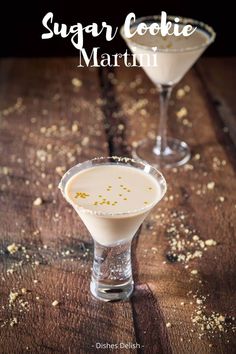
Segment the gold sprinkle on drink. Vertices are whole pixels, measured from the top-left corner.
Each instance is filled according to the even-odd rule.
[[[84,199],[90,196],[88,195],[90,194],[83,192],[77,192],[75,196],[75,198],[80,198]]]

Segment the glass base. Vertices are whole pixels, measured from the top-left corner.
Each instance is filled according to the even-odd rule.
[[[177,139],[171,138],[167,138],[167,146],[164,152],[161,154],[160,150],[156,144],[156,140],[146,140],[140,141],[137,147],[133,150],[132,154],[134,158],[142,160],[147,162],[154,166],[161,167],[166,167],[168,168],[180,166],[188,162],[191,156],[190,149],[186,143]]]
[[[132,279],[129,281],[119,285],[109,284],[98,282],[92,277],[92,279],[90,285],[90,289],[93,296],[98,299],[101,300],[108,302],[126,300],[130,297],[132,293],[134,288]]]
[[[111,246],[104,246],[95,241],[94,242],[94,257],[93,268],[90,286],[90,289],[93,296],[100,300],[107,301],[116,301],[128,299],[133,290],[133,284],[131,264],[131,240],[124,242],[119,242]]]

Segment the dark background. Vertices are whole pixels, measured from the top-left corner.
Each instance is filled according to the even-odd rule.
[[[4,57],[17,56],[23,57],[46,56],[74,56],[78,55],[78,51],[71,43],[69,38],[54,37],[43,41],[40,36],[46,31],[42,24],[42,19],[47,12],[53,12],[55,22],[64,23],[68,25],[73,25],[80,21],[85,26],[93,22],[100,23],[104,21],[113,26],[121,26],[129,12],[134,12],[136,17],[161,13],[161,11],[166,11],[168,15],[176,15],[190,17],[205,22],[213,27],[217,34],[215,43],[207,50],[206,55],[217,56],[236,55],[236,43],[234,35],[234,10],[230,8],[229,1],[224,1],[222,5],[208,1],[175,0],[157,1],[150,0],[122,1],[117,0],[105,1],[80,0],[74,1],[70,0],[64,1],[22,1],[4,0],[4,7],[2,2],[0,14],[0,56]],[[101,47],[101,52],[115,53],[118,52],[124,52],[126,48],[125,44],[118,34],[112,42],[106,42],[103,35],[95,39],[90,35],[86,35],[85,39],[84,48],[89,51],[94,47]]]

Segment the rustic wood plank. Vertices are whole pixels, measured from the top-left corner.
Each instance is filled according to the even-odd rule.
[[[235,291],[234,276],[236,265],[233,246],[235,242],[235,194],[236,190],[235,173],[235,151],[223,129],[217,113],[209,101],[204,85],[193,69],[186,76],[174,92],[170,109],[169,133],[173,135],[182,138],[191,146],[193,158],[187,166],[176,169],[164,171],[168,184],[168,195],[144,223],[136,246],[136,265],[134,271],[136,282],[136,293],[132,300],[134,311],[134,324],[145,323],[148,330],[143,333],[144,327],[136,325],[136,336],[140,338],[147,351],[151,353],[153,347],[155,352],[192,353],[231,353],[235,347],[234,323],[235,309],[234,295]],[[158,111],[157,95],[152,85],[140,69],[116,70],[115,76],[110,75],[116,99],[115,106],[120,108],[113,114],[113,122],[115,126],[117,117],[122,117],[123,124],[122,133],[126,140],[125,151],[130,151],[137,141],[146,136],[152,136],[156,130]],[[213,312],[219,313],[218,317],[222,314],[231,324],[228,330],[224,324],[225,332],[220,332],[218,325],[214,334],[208,329],[201,330],[201,319],[197,320],[198,325],[194,326],[192,320],[197,318],[196,311],[200,311],[210,318],[202,324],[213,326],[217,320]],[[175,261],[188,251],[191,256],[198,250],[203,254],[186,263]],[[192,90],[181,99],[175,99],[176,90],[187,85]],[[215,247],[200,246],[204,241],[214,239],[217,243]],[[187,116],[180,119],[176,114],[184,106],[187,110]],[[146,298],[140,306],[140,293],[145,293],[146,288]],[[174,251],[173,242],[179,242],[180,251]],[[150,311],[150,298],[155,298],[154,305]],[[199,236],[198,241],[192,241],[194,236]],[[163,329],[169,322],[171,327]],[[190,245],[183,244],[189,240]],[[158,342],[159,351],[155,346]],[[145,313],[142,308],[148,309]]]
[[[225,58],[205,58],[199,61],[197,68],[212,100],[212,101],[222,120],[228,129],[228,131],[232,140],[236,145],[236,104],[235,100],[236,84],[236,74],[235,70],[236,62],[236,57],[227,57]]]
[[[108,147],[104,126],[98,74],[95,70],[77,70],[75,59],[33,59],[12,60],[1,60],[0,67],[0,82],[1,92],[0,99],[1,121],[0,125],[1,206],[0,210],[1,240],[1,288],[0,292],[1,312],[0,351],[6,353],[92,353],[97,342],[106,343],[135,342],[131,307],[129,303],[104,304],[92,298],[89,291],[90,271],[92,264],[92,241],[79,218],[61,196],[57,186],[63,171],[76,163],[95,156],[108,155]],[[19,249],[13,254],[7,253],[7,246],[13,243],[20,244]],[[9,291],[20,293],[15,301],[9,306]],[[42,198],[42,204],[38,206],[33,205],[35,198]],[[57,306],[51,306],[54,300],[60,301]],[[22,288],[28,289],[26,294],[21,293]]]
[[[140,261],[136,256],[138,241],[140,230],[133,242],[133,255],[132,259],[134,280],[136,285],[134,296],[131,299],[133,313],[135,334],[137,343],[141,344],[140,352],[151,353],[165,353],[167,354],[172,352],[168,338],[161,308],[158,304],[157,299],[153,296],[152,292],[147,284],[138,285],[138,272]],[[107,124],[107,134],[109,138],[109,147],[112,154],[120,156],[131,156],[131,147],[128,142],[129,130],[130,129],[131,134],[136,126],[129,128],[127,116],[127,112],[132,115],[142,107],[143,102],[136,107],[137,95],[135,91],[135,98],[125,98],[124,107],[122,107],[119,101],[120,93],[125,96],[129,90],[130,84],[133,80],[127,82],[122,80],[119,82],[120,69],[116,78],[115,71],[105,69],[100,72],[101,85],[105,102],[103,109]],[[121,73],[126,77],[126,71],[124,68]],[[144,308],[146,313],[147,316],[144,315]],[[125,93],[123,90],[126,85]]]

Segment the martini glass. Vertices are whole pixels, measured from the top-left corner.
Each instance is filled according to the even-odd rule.
[[[124,25],[121,29],[121,34],[131,51],[135,54],[137,59],[144,70],[159,91],[160,107],[160,115],[158,132],[156,138],[151,140],[146,139],[139,142],[137,146],[133,151],[133,156],[142,160],[147,161],[155,166],[164,167],[173,167],[182,165],[190,159],[190,150],[187,144],[183,141],[167,136],[167,123],[168,115],[167,115],[169,99],[174,85],[179,82],[186,73],[198,59],[204,51],[215,39],[215,32],[211,27],[201,22],[192,19],[184,18],[179,18],[178,24],[180,29],[189,24],[196,28],[196,31],[188,37],[180,36],[168,35],[164,37],[160,34],[152,35],[148,32],[143,35],[136,34],[130,38],[126,37],[124,31]],[[161,16],[151,16],[137,19],[132,23],[130,29],[131,33],[135,31],[140,23],[144,23],[149,26],[153,23],[161,24]],[[171,22],[171,28],[173,27],[176,17],[172,16],[168,16],[166,20]]]
[[[115,157],[103,157],[93,159],[76,165],[66,172],[59,185],[63,195],[76,211],[89,231],[94,241],[94,259],[90,289],[93,295],[100,300],[109,301],[125,300],[130,296],[133,290],[133,283],[131,263],[131,243],[135,234],[147,215],[152,209],[163,197],[166,191],[166,181],[160,172],[146,163],[127,158]]]

